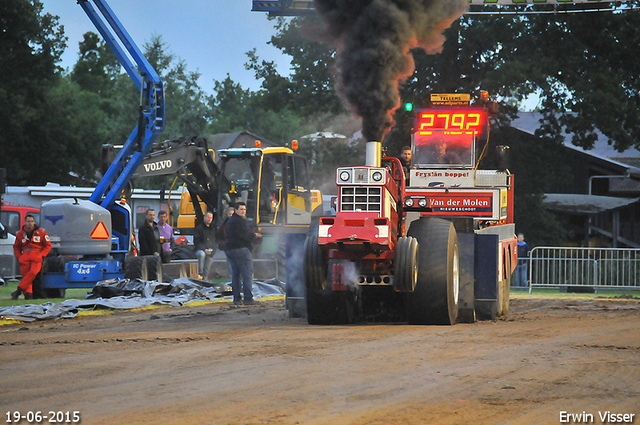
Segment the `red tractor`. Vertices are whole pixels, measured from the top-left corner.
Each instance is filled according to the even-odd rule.
[[[477,165],[488,143],[489,118],[496,106],[483,91],[480,99],[473,105],[469,94],[432,95],[430,108],[416,109],[411,143],[412,164],[406,169],[396,157],[382,157],[380,142],[367,142],[366,166],[337,168],[338,201],[336,217],[320,217],[317,231],[306,238],[304,256],[304,272],[308,323],[313,324],[337,324],[350,323],[358,318],[408,321],[412,324],[451,324],[494,318],[508,312],[510,277],[516,265],[516,242],[513,218],[513,176],[503,163],[498,170],[478,170]],[[498,147],[499,158],[506,158],[509,147]]]

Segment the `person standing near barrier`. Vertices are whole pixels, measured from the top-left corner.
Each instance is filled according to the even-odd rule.
[[[171,258],[171,245],[173,241],[174,236],[172,227],[167,222],[168,215],[166,211],[162,210],[158,214],[158,221],[157,225],[161,246],[161,258],[163,263],[169,263]]]
[[[233,304],[237,305],[243,304],[248,305],[258,303],[253,298],[252,289],[253,269],[252,246],[255,239],[263,236],[259,233],[253,232],[245,220],[246,212],[246,203],[239,202],[233,215],[229,217],[225,225],[225,254],[231,267],[232,277]],[[244,302],[241,296],[241,283],[244,297]]]
[[[203,218],[203,222],[198,225],[194,230],[194,247],[196,251],[196,256],[198,260],[198,272],[202,280],[207,280],[210,267],[213,261],[213,255],[217,252],[216,241],[216,231],[215,227],[212,223],[213,219],[213,212],[206,212]]]
[[[518,240],[517,245],[518,263],[515,270],[515,286],[518,288],[527,288],[527,283],[528,275],[527,273],[528,269],[528,265],[530,250],[529,245],[524,241],[524,237],[523,233],[518,233],[517,238]]]
[[[225,231],[225,227],[228,220],[235,212],[235,208],[230,206],[227,210],[227,215],[224,220],[217,229],[216,238],[218,249],[225,251],[225,242],[226,236]]]
[[[152,255],[161,255],[161,250],[160,237],[157,225],[155,222],[155,210],[151,208],[146,211],[144,224],[139,228],[138,234],[140,249],[139,255],[143,256]]]
[[[235,212],[235,207],[229,207],[227,211],[227,215],[224,221],[220,225],[217,230],[216,237],[218,249],[224,252],[225,250],[225,242],[226,236],[225,231],[225,227],[228,220]],[[231,264],[228,258],[226,259],[228,275],[231,278],[233,274],[232,273]]]
[[[27,214],[25,220],[25,225],[17,233],[13,248],[15,257],[19,260],[21,275],[21,281],[16,290],[11,295],[12,300],[17,300],[20,294],[24,294],[25,299],[33,299],[33,288],[32,283],[42,266],[43,258],[46,257],[51,249],[51,243],[46,230],[37,226],[33,215]]]

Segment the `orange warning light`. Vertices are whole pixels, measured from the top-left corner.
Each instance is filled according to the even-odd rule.
[[[110,236],[108,231],[104,222],[98,222],[92,231],[90,235],[91,238],[95,240],[109,240]]]
[[[296,139],[292,140],[292,150],[294,150],[294,151],[298,149],[298,140],[294,140]]]
[[[255,148],[261,148],[261,142],[260,140],[256,140],[254,143]]]

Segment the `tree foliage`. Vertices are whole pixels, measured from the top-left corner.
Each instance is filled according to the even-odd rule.
[[[640,148],[640,83],[637,77],[640,67],[637,61],[628,59],[638,57],[640,42],[640,14],[636,10],[617,13],[586,13],[547,15],[465,16],[445,32],[447,40],[441,54],[427,55],[418,49],[413,51],[417,70],[400,91],[404,101],[410,101],[418,104],[427,100],[428,93],[461,91],[476,93],[482,88],[501,99],[503,106],[503,119],[515,116],[517,105],[530,95],[537,94],[541,101],[541,111],[546,119],[545,134],[555,138],[564,126],[569,133],[574,133],[573,144],[587,148],[591,148],[596,139],[595,130],[599,130],[613,141],[615,147],[620,150],[630,147]]]
[[[573,143],[588,149],[594,145],[597,129],[610,139],[618,150],[640,146],[640,103],[637,61],[628,59],[637,57],[640,38],[640,14],[635,10],[619,13],[589,13],[554,15],[465,16],[445,32],[447,40],[440,55],[427,55],[419,50],[412,51],[417,69],[401,88],[402,100],[418,105],[426,103],[431,92],[468,92],[476,94],[481,90],[487,90],[501,101],[501,111],[494,123],[491,144],[511,144],[514,159],[511,170],[516,173],[516,221],[518,228],[533,236],[532,243],[556,243],[570,236],[564,219],[545,210],[542,204],[543,193],[553,192],[555,180],[569,178],[560,151],[564,132],[573,134]],[[518,106],[530,95],[538,95],[544,119],[538,132],[539,145],[533,146],[505,138],[497,130],[517,115]],[[413,115],[400,109],[395,113],[396,127],[384,138],[390,152],[396,152],[410,140]],[[491,146],[483,165],[487,168],[493,167]]]
[[[91,178],[95,169],[91,165],[95,155],[87,155],[86,140],[100,137],[92,126],[83,126],[89,116],[101,114],[94,106],[89,94],[81,94],[78,86],[62,79],[57,64],[66,45],[66,38],[57,17],[43,13],[43,4],[37,0],[7,0],[0,3],[0,166],[7,168],[7,179],[10,184],[43,184],[50,180],[65,183],[75,182],[79,178]]]
[[[88,32],[83,35],[83,41],[79,43],[79,58],[74,67],[70,76],[72,81],[76,82],[83,90],[110,96],[114,86],[114,81],[120,71],[120,65],[116,57],[110,49],[97,33]]]
[[[516,220],[542,240],[567,237],[565,226],[542,208],[542,195],[553,187],[554,179],[568,179],[558,154],[564,129],[573,133],[577,146],[592,147],[596,128],[613,141],[616,148],[640,147],[640,66],[636,60],[640,43],[640,14],[636,11],[547,15],[466,15],[445,31],[446,41],[440,54],[428,55],[421,50],[411,51],[417,70],[400,85],[401,100],[419,105],[426,102],[431,92],[477,92],[487,90],[501,101],[501,112],[493,124],[492,144],[512,144],[513,169],[517,174]],[[43,13],[41,0],[5,0],[0,3],[0,166],[7,168],[10,184],[70,183],[95,180],[101,143],[123,144],[137,123],[139,93],[99,35],[87,33],[78,47],[78,61],[67,76],[56,66],[67,43],[57,17]],[[247,66],[262,85],[255,92],[244,88],[229,77],[215,82],[213,94],[205,93],[198,83],[200,72],[190,70],[185,62],[172,53],[160,35],[152,35],[142,50],[165,83],[166,123],[163,139],[199,134],[225,133],[248,130],[281,145],[300,138],[301,152],[310,158],[312,178],[321,185],[325,171],[364,160],[358,141],[327,143],[302,141],[302,136],[320,131],[333,131],[351,138],[362,124],[336,92],[335,51],[314,37],[319,32],[317,16],[274,19],[276,33],[269,43],[291,58],[290,69],[282,73],[273,62],[260,59],[254,50],[247,53]],[[538,95],[544,120],[541,124],[539,146],[530,146],[507,135],[504,125],[517,114],[518,106],[530,95]],[[413,115],[399,108],[394,117],[396,124],[384,141],[390,155],[396,155],[402,146],[410,144]],[[482,164],[488,167],[494,166],[491,146]]]
[[[345,107],[335,91],[335,50],[311,38],[311,34],[317,31],[318,19],[313,17],[291,19],[277,18],[275,26],[277,32],[269,43],[291,57],[291,74],[284,76],[280,74],[272,61],[260,61],[254,49],[247,53],[249,60],[245,66],[254,72],[257,80],[262,80],[261,89],[255,94],[258,105],[276,111],[284,107],[297,111],[300,116],[316,116],[323,113],[338,114],[345,112]]]

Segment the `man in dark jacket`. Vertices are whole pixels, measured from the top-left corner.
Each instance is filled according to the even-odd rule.
[[[247,223],[244,218],[246,214],[246,203],[240,202],[237,206],[235,212],[227,221],[225,225],[225,251],[232,274],[232,280],[233,302],[237,305],[243,304],[241,293],[241,280],[242,282],[242,290],[244,297],[244,304],[249,305],[257,303],[253,298],[252,289],[253,267],[253,260],[251,252],[253,241],[257,238],[263,237],[260,233],[253,232]]]
[[[145,216],[145,222],[139,229],[138,235],[140,246],[140,255],[143,256],[148,255],[161,254],[161,248],[159,231],[155,222],[155,209],[148,209]]]
[[[217,250],[216,243],[216,231],[214,226],[212,223],[213,219],[213,215],[210,211],[204,214],[203,222],[194,228],[194,247],[196,252],[196,256],[198,260],[198,271],[201,279],[207,280],[210,267],[213,261],[213,256]]]
[[[529,246],[524,240],[524,236],[521,232],[517,236],[518,241],[517,244],[517,252],[518,260],[517,265],[515,271],[515,286],[519,288],[527,288],[527,273],[530,250]]]
[[[235,211],[235,207],[229,207],[227,211],[227,216],[218,228],[216,234],[216,238],[218,249],[224,251],[225,247],[225,241],[226,237],[225,232],[225,226],[229,218],[233,215]]]

